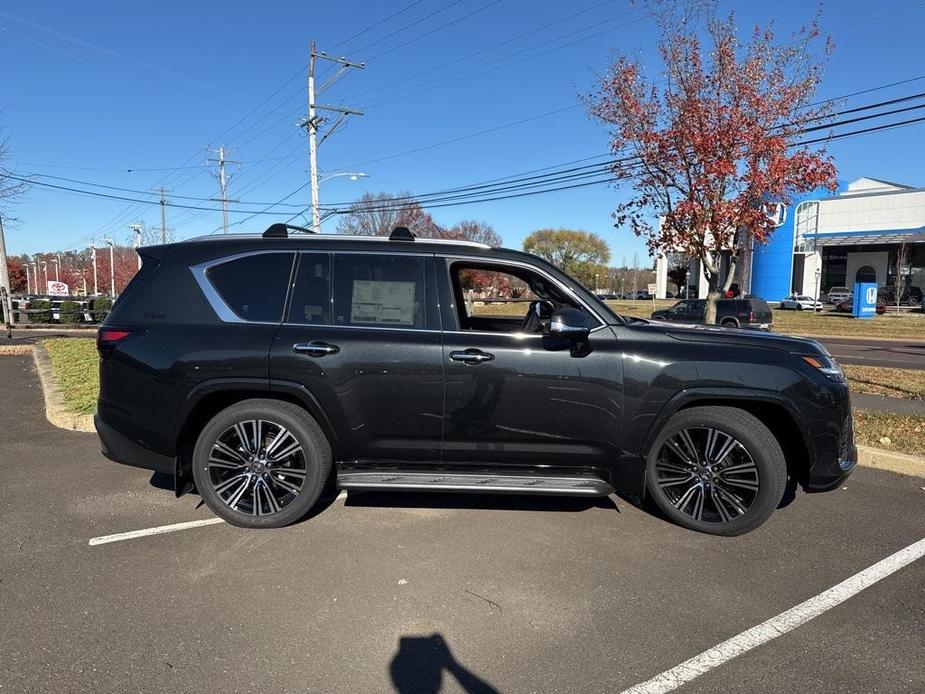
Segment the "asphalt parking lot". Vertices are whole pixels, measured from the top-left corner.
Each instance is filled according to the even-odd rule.
[[[109,463],[99,454],[96,436],[54,429],[44,418],[41,392],[29,356],[0,356],[4,445],[0,461],[0,683],[2,692],[76,691],[321,692],[619,692],[646,681],[825,591],[925,537],[925,480],[860,468],[837,492],[813,495],[800,493],[759,530],[742,538],[713,538],[683,530],[615,498],[596,501],[521,497],[365,494],[329,500],[317,515],[291,528],[257,533],[219,523],[93,545],[93,538],[211,517],[194,494],[177,500],[146,472]],[[921,692],[925,687],[925,559],[917,559],[792,630],[716,666],[677,690],[685,692]]]

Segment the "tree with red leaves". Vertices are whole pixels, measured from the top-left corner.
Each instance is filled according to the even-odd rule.
[[[698,258],[709,286],[706,323],[715,323],[717,298],[733,283],[738,255],[750,237],[759,244],[767,241],[775,226],[766,209],[770,203],[789,204],[793,195],[821,188],[836,189],[836,168],[824,149],[812,150],[797,141],[806,126],[826,121],[833,113],[832,103],[813,103],[824,61],[831,51],[831,42],[820,40],[817,17],[785,43],[778,43],[771,27],[756,27],[746,41],[738,37],[733,13],[724,19],[717,17],[713,0],[650,1],[660,31],[659,50],[665,78],[658,82],[647,80],[641,63],[621,54],[590,101],[590,113],[608,125],[615,177],[630,184],[633,194],[617,206],[613,215],[617,226],[628,225],[636,235],[645,238],[651,253],[682,252]],[[725,276],[721,276],[721,256],[728,253],[731,265]]]

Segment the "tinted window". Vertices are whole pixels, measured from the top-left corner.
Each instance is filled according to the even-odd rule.
[[[334,324],[372,327],[376,326],[400,328],[425,328],[424,302],[425,298],[424,259],[418,256],[394,256],[371,254],[334,254]]]
[[[331,323],[330,258],[329,254],[303,253],[299,255],[299,262],[288,315],[287,322],[301,324],[329,325]]]
[[[211,268],[208,272],[208,278],[224,301],[239,318],[250,321],[277,322],[281,320],[294,253],[261,253],[222,263]]]

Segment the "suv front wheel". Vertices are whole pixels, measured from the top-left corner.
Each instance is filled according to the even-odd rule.
[[[193,455],[193,474],[198,492],[212,511],[229,523],[247,528],[273,528],[285,526],[302,518],[317,501],[331,468],[331,450],[327,439],[315,420],[301,408],[291,403],[264,399],[241,401],[218,413],[203,429],[198,438]]]
[[[787,473],[785,458],[776,438],[762,422],[748,412],[733,407],[705,406],[683,410],[670,418],[648,454],[646,481],[648,493],[659,508],[668,518],[682,526],[705,533],[730,536],[746,533],[760,526],[779,505],[785,489]]]

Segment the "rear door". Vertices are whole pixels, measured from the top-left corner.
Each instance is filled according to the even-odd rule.
[[[443,371],[440,324],[433,278],[433,256],[428,254],[355,252],[306,252],[300,252],[285,321],[274,338],[270,359],[271,389],[291,392],[312,401],[335,434],[334,448],[335,460],[364,462],[439,461],[443,408]]]

